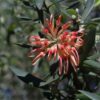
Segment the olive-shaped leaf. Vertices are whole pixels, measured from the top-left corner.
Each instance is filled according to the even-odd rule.
[[[45,81],[39,78],[34,75],[24,71],[15,67],[10,67],[11,71],[21,80],[27,84],[32,83],[35,87],[39,87],[40,83]]]
[[[100,96],[95,93],[91,93],[87,91],[79,90],[79,92],[80,92],[92,100],[100,100]]]
[[[35,0],[36,5],[38,9],[41,9],[43,7],[44,1],[45,0]]]
[[[85,21],[88,16],[93,8],[94,6],[95,0],[87,0],[85,8],[82,14],[82,20]]]

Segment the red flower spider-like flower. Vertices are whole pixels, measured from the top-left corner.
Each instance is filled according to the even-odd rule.
[[[53,57],[54,61],[56,59],[58,59],[59,63],[59,75],[62,75],[62,73],[67,74],[69,66],[69,61],[73,67],[74,71],[77,71],[77,67],[79,64],[79,58],[78,49],[83,45],[83,41],[82,37],[84,34],[82,29],[80,29],[77,31],[73,31],[69,30],[70,25],[71,27],[72,21],[70,21],[66,23],[62,24],[61,21],[62,17],[61,14],[55,22],[54,23],[54,18],[52,14],[50,17],[50,19],[46,19],[46,26],[42,26],[42,33],[44,34],[45,38],[41,38],[40,36],[36,35],[31,36],[29,37],[29,41],[30,45],[34,46],[38,46],[38,48],[32,49],[30,53],[30,55],[35,55],[35,57],[33,57],[33,59],[32,64],[34,65],[38,60],[46,55],[47,55],[47,56],[50,61]]]

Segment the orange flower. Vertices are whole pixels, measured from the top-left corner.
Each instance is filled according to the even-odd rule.
[[[72,64],[74,71],[77,71],[77,67],[79,64],[79,58],[78,49],[83,45],[83,41],[82,37],[84,34],[82,29],[80,29],[77,31],[73,31],[69,30],[69,28],[73,22],[71,21],[68,22],[64,24],[61,23],[61,20],[62,16],[60,15],[56,21],[56,26],[55,24],[53,15],[50,16],[50,20],[48,19],[46,19],[46,26],[42,26],[42,33],[44,34],[45,38],[41,38],[40,36],[36,36],[34,35],[29,37],[29,41],[30,45],[35,46],[37,46],[37,48],[31,50],[30,54],[32,58],[32,55],[34,55],[32,63],[34,65],[38,60],[46,55],[47,55],[49,61],[50,60],[53,58],[54,60],[58,59],[59,63],[59,75],[62,75],[62,73],[67,74],[69,66],[69,61]]]

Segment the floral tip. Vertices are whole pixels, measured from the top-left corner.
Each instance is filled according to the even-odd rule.
[[[43,33],[48,33],[50,31],[46,28],[44,28],[43,31]]]
[[[63,23],[62,29],[64,30],[68,28],[69,28],[70,24],[69,23],[65,23],[64,25]]]
[[[62,75],[62,59],[63,58],[59,57],[59,75]]]
[[[39,54],[33,59],[32,64],[32,65],[36,65],[34,64],[41,58],[45,56],[45,54],[46,53],[42,52]]]
[[[61,20],[62,16],[60,15],[56,21],[56,25],[59,26],[61,24]]]

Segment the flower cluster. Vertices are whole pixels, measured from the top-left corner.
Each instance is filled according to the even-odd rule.
[[[31,50],[30,55],[34,55],[32,62],[33,65],[41,58],[45,56],[47,56],[48,60],[54,59],[54,60],[58,59],[59,63],[59,75],[62,75],[62,73],[67,74],[69,67],[69,61],[73,67],[74,71],[77,71],[77,67],[79,64],[79,58],[78,49],[83,45],[83,41],[82,37],[84,34],[83,30],[81,29],[80,29],[77,31],[72,31],[71,32],[70,27],[73,22],[74,21],[69,21],[66,23],[62,24],[61,22],[62,16],[60,15],[55,22],[54,18],[52,14],[50,17],[50,19],[46,19],[45,24],[45,26],[42,26],[42,33],[44,36],[44,38],[37,35],[33,35],[29,37],[29,42],[31,46],[36,46],[38,47]]]

